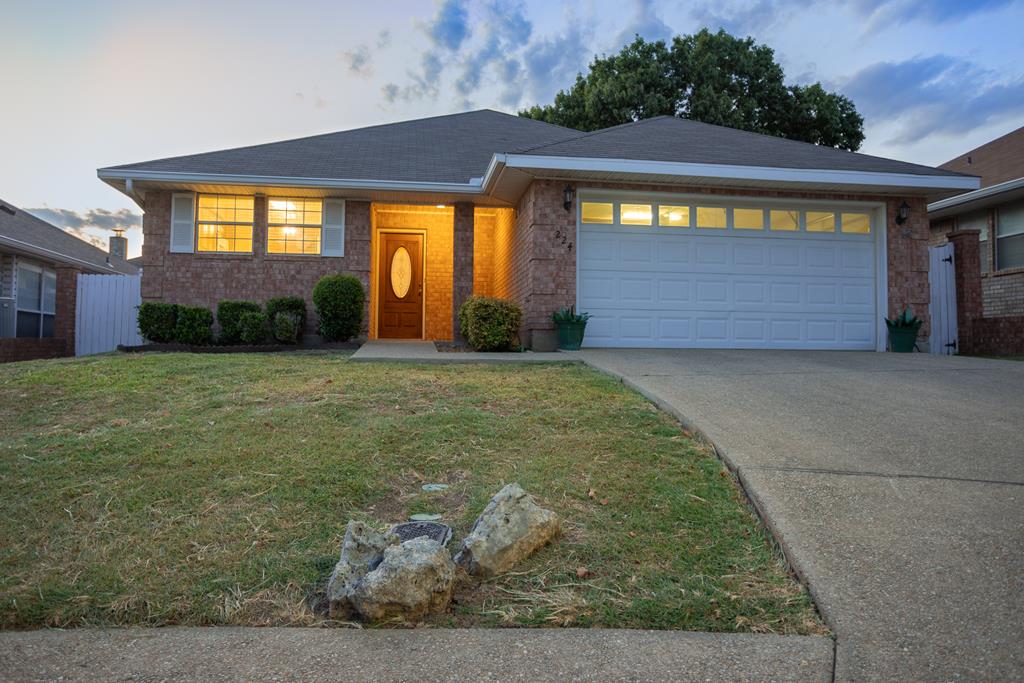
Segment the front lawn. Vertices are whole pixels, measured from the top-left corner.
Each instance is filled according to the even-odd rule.
[[[403,521],[412,512],[439,512],[455,527],[454,550],[488,499],[505,483],[515,480],[563,518],[564,537],[508,573],[484,583],[460,580],[452,613],[432,619],[434,625],[559,625],[791,633],[824,633],[807,593],[794,582],[729,474],[708,450],[686,436],[678,424],[622,385],[582,366],[359,364],[331,353],[249,355],[142,354],[0,365],[0,626],[22,628],[49,626],[203,624],[279,625],[324,623],[316,603],[350,517],[379,523]],[[451,484],[443,493],[424,493],[420,486],[433,481]]]

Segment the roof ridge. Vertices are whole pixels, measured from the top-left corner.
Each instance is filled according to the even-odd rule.
[[[554,141],[516,151],[518,153],[534,151],[550,146],[563,143],[569,140],[580,140],[609,132],[613,130],[642,124],[653,120],[667,117],[672,118],[675,116],[663,115],[626,122],[612,126],[593,131],[585,132],[579,131],[580,135],[564,140]]]

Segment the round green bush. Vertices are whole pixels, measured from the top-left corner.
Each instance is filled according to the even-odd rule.
[[[461,334],[473,348],[482,351],[505,351],[519,349],[518,333],[522,320],[522,309],[511,301],[491,297],[473,296],[459,308],[459,321]]]
[[[175,340],[175,328],[177,320],[179,307],[175,304],[159,302],[144,302],[138,308],[137,322],[140,335],[148,341],[156,343],[167,343]]]
[[[209,344],[212,340],[213,313],[208,309],[201,307],[195,307],[179,306],[175,328],[174,341],[184,344],[197,345]]]
[[[267,315],[261,311],[247,311],[239,317],[240,339],[244,344],[253,345],[261,344],[266,340],[267,334]]]
[[[271,331],[276,341],[285,344],[297,344],[301,341],[302,333],[304,326],[301,318],[297,313],[290,311],[281,311],[275,314],[271,324]]]
[[[313,302],[317,313],[319,334],[326,341],[346,341],[360,334],[362,327],[365,292],[359,279],[350,275],[335,274],[323,277],[316,284],[313,291]]]
[[[226,344],[237,344],[243,341],[242,337],[241,318],[245,313],[256,312],[262,312],[262,308],[258,303],[251,301],[223,300],[217,303],[217,321],[220,327],[219,342]]]

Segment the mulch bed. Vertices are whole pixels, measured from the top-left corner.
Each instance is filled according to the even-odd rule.
[[[118,351],[130,353],[145,352],[177,352],[217,354],[222,353],[253,353],[322,350],[356,350],[361,346],[361,342],[351,341],[349,342],[327,342],[316,344],[304,344],[290,345],[286,344],[236,345],[193,345],[177,343],[152,343],[132,346],[118,345]]]

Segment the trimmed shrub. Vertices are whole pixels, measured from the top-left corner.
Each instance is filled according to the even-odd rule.
[[[179,306],[175,328],[174,341],[184,344],[197,345],[207,344],[211,342],[213,337],[212,333],[213,315],[209,309],[201,307],[193,307]]]
[[[298,343],[305,327],[306,317],[306,307],[304,299],[294,296],[288,296],[269,299],[266,303],[266,312],[273,336],[278,342],[290,344]],[[284,321],[279,324],[285,339],[278,335],[279,326],[277,318],[284,313],[288,314]]]
[[[247,311],[242,314],[239,320],[240,336],[241,341],[246,344],[253,345],[261,344],[266,340],[267,334],[267,315],[261,311]]]
[[[279,342],[285,344],[298,344],[301,340],[302,332],[304,328],[304,323],[297,313],[290,311],[280,311],[275,315],[271,324],[271,331],[274,338]]]
[[[461,334],[473,348],[482,351],[502,351],[519,349],[518,333],[522,320],[522,309],[511,301],[490,297],[472,296],[459,309],[459,324]]]
[[[241,316],[248,312],[262,312],[261,306],[253,301],[223,300],[217,303],[217,321],[220,326],[219,342],[227,344],[237,344],[241,342]]]
[[[175,328],[177,320],[179,306],[175,304],[156,302],[144,302],[138,308],[137,322],[140,335],[150,342],[161,343],[172,342],[175,338]]]
[[[317,313],[319,332],[325,341],[347,341],[361,332],[365,294],[362,284],[356,276],[337,274],[323,277],[316,284],[313,291],[313,302]]]

